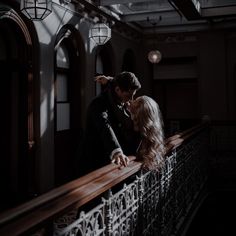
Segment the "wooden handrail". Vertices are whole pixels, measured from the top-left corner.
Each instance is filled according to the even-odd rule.
[[[50,191],[30,201],[15,208],[6,211],[0,214],[0,235],[18,235],[28,231],[36,226],[42,225],[71,209],[80,207],[105,192],[109,189],[136,173],[141,169],[142,163],[136,161],[134,156],[130,157],[130,163],[128,167],[122,168],[114,164],[110,164],[103,167],[77,179]],[[166,144],[168,152],[171,151],[205,127],[205,124],[200,124],[167,139]]]
[[[21,215],[32,209],[36,208],[48,202],[66,194],[74,190],[75,189],[87,184],[88,183],[92,181],[92,180],[104,175],[118,168],[120,168],[116,165],[108,165],[101,168],[79,178],[54,189],[36,198],[7,211],[1,214],[0,215],[0,226],[7,221],[12,220],[12,219]],[[130,159],[132,162],[135,158],[136,157],[131,157]]]
[[[51,219],[59,214],[76,207],[80,207],[98,196],[135,173],[141,168],[141,163],[133,161],[136,157],[130,157],[131,162],[129,166],[125,168],[121,168],[114,164],[110,164],[102,168],[92,172],[78,179],[51,191],[16,208],[10,210],[0,215],[0,221],[3,225],[0,229],[0,235],[18,235],[23,233],[34,227],[36,225],[40,225]],[[66,190],[62,191],[65,186]]]
[[[170,137],[166,139],[165,143],[167,151],[166,152],[167,154],[179,146],[184,142],[190,138],[194,135],[195,135],[200,131],[206,127],[207,123],[208,122],[203,122],[205,123],[202,123],[186,130]]]

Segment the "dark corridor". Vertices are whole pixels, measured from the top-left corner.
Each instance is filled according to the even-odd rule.
[[[192,222],[189,227],[185,236],[228,236],[234,234],[235,226],[235,220],[236,200],[235,202],[236,196],[236,191],[220,191],[218,192],[214,192],[208,195],[198,210]]]

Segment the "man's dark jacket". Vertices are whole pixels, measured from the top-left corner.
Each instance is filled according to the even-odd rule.
[[[110,156],[113,150],[120,147],[125,155],[135,155],[136,151],[139,141],[139,137],[138,133],[134,131],[133,127],[133,123],[128,112],[121,103],[119,103],[115,96],[109,88],[106,91],[102,93],[93,100],[89,106],[87,112],[87,120],[86,126],[84,143],[82,149],[83,149],[82,156],[79,157],[81,161],[79,162],[81,173],[79,174],[84,174],[110,163],[111,161]]]

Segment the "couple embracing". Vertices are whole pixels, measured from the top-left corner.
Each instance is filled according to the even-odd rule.
[[[83,162],[80,169],[84,174],[101,167],[112,162],[118,165],[125,166],[129,166],[129,160],[128,156],[132,155],[137,157],[137,160],[141,161],[144,169],[151,170],[160,170],[163,164],[165,151],[164,142],[163,123],[161,113],[158,104],[151,98],[147,96],[140,96],[134,99],[135,92],[140,89],[141,85],[137,77],[131,72],[123,72],[114,77],[100,76],[96,77],[96,81],[107,86],[99,96],[95,97],[88,107],[84,142],[83,147]]]

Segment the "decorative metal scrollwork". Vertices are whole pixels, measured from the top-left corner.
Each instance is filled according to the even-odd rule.
[[[182,146],[166,157],[166,161],[165,166],[160,174],[154,171],[141,173],[128,185],[124,185],[122,189],[115,193],[109,192],[100,205],[86,213],[82,212],[77,219],[77,212],[70,215],[63,216],[55,221],[55,236],[97,236],[101,235],[108,236],[121,236],[158,235],[167,236],[176,231],[179,223],[178,219],[183,219],[186,215],[191,205],[207,179],[206,165],[205,150],[206,139],[204,135],[199,136]]]

